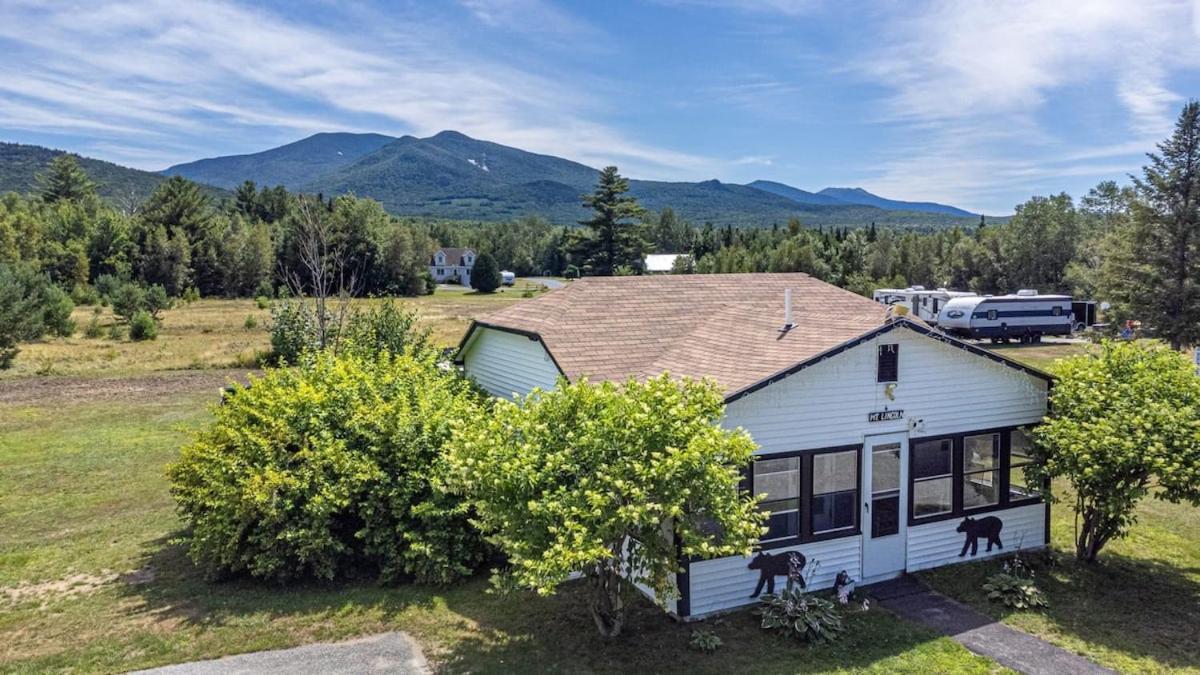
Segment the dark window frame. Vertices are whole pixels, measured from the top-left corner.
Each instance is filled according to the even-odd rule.
[[[991,428],[909,439],[909,467],[907,520],[909,527],[1041,503],[1043,499],[1040,495],[1019,499],[1012,499],[1010,494],[1011,434],[1020,428],[1033,429],[1036,423]],[[945,513],[915,518],[913,455],[911,449],[915,443],[930,441],[942,441],[948,439],[952,441],[952,510]],[[964,439],[969,436],[979,436],[999,433],[1000,453],[998,468],[1000,484],[999,489],[1000,498],[998,503],[964,509],[963,500],[964,460],[963,455]],[[1029,462],[1017,464],[1022,467]]]
[[[756,461],[800,457],[800,472],[799,526],[797,535],[761,540],[759,546],[761,550],[767,550],[846,537],[861,535],[862,455],[862,443],[796,451],[788,451],[756,455]],[[852,527],[814,533],[812,526],[813,468],[813,459],[816,455],[843,452],[854,451],[856,459],[855,497],[854,523]],[[743,471],[742,489],[755,495],[753,463]]]
[[[892,383],[897,383],[899,374],[899,343],[878,344],[877,353],[877,383],[883,384]],[[890,357],[890,364],[885,359],[885,355]]]

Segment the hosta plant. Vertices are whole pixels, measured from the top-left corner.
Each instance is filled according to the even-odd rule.
[[[825,598],[809,594],[797,586],[793,586],[775,594],[766,594],[762,596],[762,603],[758,611],[762,618],[761,627],[766,630],[777,632],[805,642],[814,643],[830,642],[837,639],[844,632],[845,628],[842,618],[833,602]]]

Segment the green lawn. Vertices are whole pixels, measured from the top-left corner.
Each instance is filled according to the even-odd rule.
[[[1029,557],[1040,567],[1036,573],[1039,584],[1047,594],[1051,606],[1043,611],[1005,611],[1003,607],[987,601],[981,588],[986,577],[1000,569],[996,561],[937,569],[920,575],[935,588],[1013,626],[1042,637],[1100,663],[1123,672],[1200,672],[1200,511],[1193,507],[1149,500],[1139,507],[1139,521],[1128,538],[1111,543],[1101,553],[1096,566],[1077,563],[1072,556],[1073,513],[1068,504],[1058,504],[1052,510],[1052,554]]]
[[[850,634],[838,644],[811,649],[763,634],[748,611],[707,623],[726,643],[714,656],[697,653],[686,647],[694,625],[680,625],[646,602],[638,604],[626,636],[611,644],[596,637],[580,587],[570,585],[554,598],[491,595],[482,576],[449,589],[408,586],[381,588],[369,583],[286,587],[248,582],[207,583],[171,540],[178,529],[162,471],[192,430],[204,422],[223,374],[201,371],[119,380],[30,379],[0,382],[0,561],[0,672],[115,671],[394,630],[408,631],[422,643],[435,666],[450,672],[634,672],[998,672],[997,665],[878,609],[849,615]]]

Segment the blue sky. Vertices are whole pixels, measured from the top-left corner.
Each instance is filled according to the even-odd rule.
[[[892,198],[937,200],[988,213],[1006,213],[1029,196],[1066,190],[1077,197],[1102,179],[1123,180],[1165,134],[1183,101],[1200,95],[1200,2],[1097,0],[1086,2],[818,2],[814,0],[631,0],[556,2],[549,0],[479,0],[363,3],[305,2],[252,3],[231,1],[62,3],[8,0],[0,3],[0,140],[49,145],[149,170],[212,155],[254,152],[322,131],[343,130],[426,136],[444,129],[600,166],[611,162],[636,178],[746,182],[762,177],[813,190],[830,185],[859,186]]]

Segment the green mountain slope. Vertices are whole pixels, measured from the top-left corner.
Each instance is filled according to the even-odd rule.
[[[98,192],[102,197],[121,202],[137,203],[145,199],[165,178],[157,173],[128,168],[105,161],[77,156],[82,167],[98,187]],[[65,152],[38,146],[0,142],[0,193],[9,192],[25,193],[34,192],[38,189],[36,176],[47,167],[53,158]]]
[[[844,188],[830,187],[822,190],[817,194],[838,199],[844,202],[872,206],[879,208],[893,210],[904,210],[942,214],[961,217],[978,217],[978,215],[956,207],[932,202],[915,202],[887,199],[871,193],[861,188]]]
[[[377,134],[331,133],[318,133],[305,139],[257,153],[209,158],[170,167],[161,173],[168,175],[181,175],[195,181],[232,189],[246,180],[252,180],[262,186],[282,185],[294,189],[353,162],[396,140],[394,137]]]

